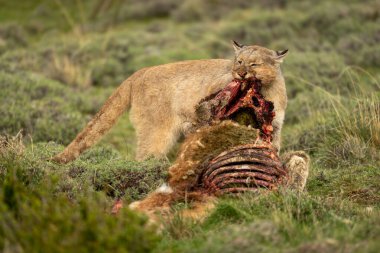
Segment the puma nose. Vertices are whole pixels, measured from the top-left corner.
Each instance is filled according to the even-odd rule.
[[[238,72],[238,74],[241,78],[245,78],[245,77],[247,74],[247,72]]]

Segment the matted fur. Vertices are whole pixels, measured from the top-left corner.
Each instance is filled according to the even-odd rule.
[[[203,168],[202,164],[213,158],[222,152],[235,146],[252,143],[258,135],[257,130],[229,121],[223,121],[214,125],[202,127],[188,137],[181,146],[179,153],[175,162],[169,169],[169,176],[168,185],[161,187],[154,192],[149,194],[145,199],[134,202],[129,207],[146,214],[152,222],[156,222],[162,219],[170,219],[173,214],[172,206],[177,203],[186,203],[188,204],[186,209],[181,210],[180,216],[197,219],[202,219],[207,216],[215,205],[217,198],[209,194],[206,190],[199,187],[199,178],[202,172]],[[285,153],[282,157],[282,162],[288,171],[290,176],[285,185],[291,189],[298,191],[302,191],[305,186],[308,174],[309,164],[309,157],[302,151]]]

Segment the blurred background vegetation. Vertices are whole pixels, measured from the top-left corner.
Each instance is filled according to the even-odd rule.
[[[97,251],[146,252],[151,250],[174,252],[250,252],[254,249],[261,252],[289,251],[294,252],[374,252],[379,248],[380,222],[379,212],[380,188],[380,2],[376,0],[327,1],[263,0],[209,0],[144,0],[0,0],[0,170],[0,248],[5,252],[66,252],[76,248],[78,252]],[[258,44],[275,50],[290,49],[283,65],[289,100],[283,137],[283,150],[306,150],[312,157],[311,174],[306,193],[300,196],[278,193],[265,198],[246,196],[236,200],[225,198],[203,225],[184,222],[180,217],[167,226],[160,238],[146,227],[144,219],[128,212],[113,219],[106,211],[115,197],[124,195],[127,201],[140,198],[164,180],[169,162],[152,160],[141,163],[130,161],[134,155],[134,131],[126,114],[100,144],[72,164],[60,166],[47,162],[46,158],[56,153],[72,140],[115,88],[133,72],[143,67],[183,60],[209,58],[230,58],[234,55],[229,42],[233,39],[245,44]]]

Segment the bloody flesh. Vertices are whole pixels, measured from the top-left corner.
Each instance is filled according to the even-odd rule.
[[[273,131],[272,122],[275,115],[273,102],[266,100],[261,93],[261,83],[258,79],[239,80],[235,79],[223,89],[216,93],[211,95],[200,102],[197,108],[197,113],[200,118],[200,122],[205,122],[210,123],[215,120],[224,120],[229,119],[237,121],[240,124],[250,125],[259,130],[260,134],[260,138],[264,141],[261,145],[253,144],[248,144],[235,147],[225,151],[210,161],[206,162],[204,169],[199,179],[200,186],[217,195],[228,193],[234,193],[248,191],[255,191],[259,188],[274,189],[280,184],[287,175],[287,171],[283,167],[277,154],[277,150],[271,144]],[[249,120],[240,121],[245,117],[249,117]]]
[[[218,120],[233,119],[240,113],[245,112],[252,115],[254,122],[253,127],[254,127],[260,130],[260,136],[262,140],[270,143],[272,140],[272,133],[273,131],[272,122],[275,115],[273,102],[266,100],[260,92],[261,86],[261,82],[256,79],[239,80],[235,79],[225,87],[225,88],[201,101],[199,106],[206,106],[210,112],[209,120]]]

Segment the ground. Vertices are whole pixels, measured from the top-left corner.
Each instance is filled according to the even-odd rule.
[[[377,0],[357,1],[264,1],[188,0],[180,2],[175,0],[123,1],[114,0],[70,1],[54,0],[0,1],[0,145],[0,249],[5,252],[76,252],[100,251],[133,252],[375,252],[380,246],[380,87],[380,4]],[[126,209],[116,217],[109,214],[115,198],[120,197],[127,202],[141,198],[167,178],[166,170],[170,165],[169,161],[151,160],[143,162],[132,161],[135,146],[133,129],[126,114],[103,140],[73,163],[61,166],[49,162],[47,158],[63,149],[94,114],[109,95],[126,77],[142,67],[188,59],[231,57],[234,50],[229,42],[233,39],[246,44],[257,44],[277,50],[290,49],[283,66],[289,100],[283,133],[282,150],[305,150],[311,157],[310,177],[305,192],[301,194],[280,191],[264,195],[243,195],[236,198],[223,197],[213,212],[202,223],[185,220],[178,216],[158,234],[146,224],[145,218]],[[174,207],[180,209],[187,205],[182,203]],[[169,158],[173,160],[175,153],[174,149]]]

